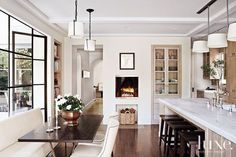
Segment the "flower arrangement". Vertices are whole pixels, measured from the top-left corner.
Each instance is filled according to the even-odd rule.
[[[59,110],[66,111],[79,111],[81,114],[84,107],[84,105],[78,95],[73,96],[69,94],[68,94],[63,97],[60,95],[59,94],[55,100],[56,102],[57,107],[58,105]]]

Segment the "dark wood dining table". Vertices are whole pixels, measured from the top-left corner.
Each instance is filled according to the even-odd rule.
[[[54,131],[49,133],[47,132],[46,131],[48,127],[47,123],[31,131],[22,137],[18,139],[18,142],[49,142],[52,150],[52,156],[56,157],[53,145],[52,143],[56,142],[61,143],[73,143],[73,147],[74,146],[78,143],[92,143],[96,133],[102,121],[103,117],[102,115],[81,115],[79,119],[79,125],[77,126],[67,126],[64,120],[60,117],[58,118],[58,122],[61,129],[55,130]]]

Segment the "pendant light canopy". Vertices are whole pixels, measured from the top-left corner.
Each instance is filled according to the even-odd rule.
[[[78,21],[78,4],[77,0],[75,0],[75,19],[71,22],[69,22],[68,29],[68,36],[72,38],[83,38],[84,34],[84,32],[83,23]]]
[[[86,39],[84,43],[84,50],[87,51],[95,51],[96,40],[92,40],[91,37],[91,13],[95,10],[91,9],[87,9],[87,12],[89,12],[89,39]]]
[[[207,46],[207,41],[201,40],[197,41],[194,41],[193,43],[193,47],[192,51],[196,53],[204,53],[209,52],[209,48]]]
[[[229,25],[228,32],[228,40],[231,41],[236,41],[236,23],[233,23]]]

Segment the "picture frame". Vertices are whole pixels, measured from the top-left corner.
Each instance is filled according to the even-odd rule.
[[[121,53],[119,54],[120,70],[134,70],[135,68],[135,53],[131,52],[133,53]]]

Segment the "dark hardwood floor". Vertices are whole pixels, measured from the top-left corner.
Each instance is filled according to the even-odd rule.
[[[115,146],[114,147],[114,157],[164,157],[163,152],[163,146],[161,150],[160,146],[159,148],[158,125],[142,125],[140,126],[120,127],[117,137]],[[67,144],[67,150],[65,155],[65,145],[66,144],[62,143],[55,148],[56,156],[59,157],[69,157],[72,149],[72,144]],[[51,157],[51,155],[47,156]]]
[[[116,141],[113,152],[114,152],[114,157],[164,157],[163,152],[163,146],[161,149],[159,146],[159,139],[158,134],[159,126],[157,125],[121,125],[119,129]],[[67,144],[66,155],[65,152],[65,145],[64,143],[60,143],[55,149],[56,155],[58,157],[69,157],[72,149],[72,144]],[[86,113],[98,114],[102,114],[102,101],[99,101],[95,103],[93,107],[89,109]],[[100,127],[99,129],[105,131],[106,127]],[[48,157],[52,157],[51,153],[50,155],[49,153]]]

